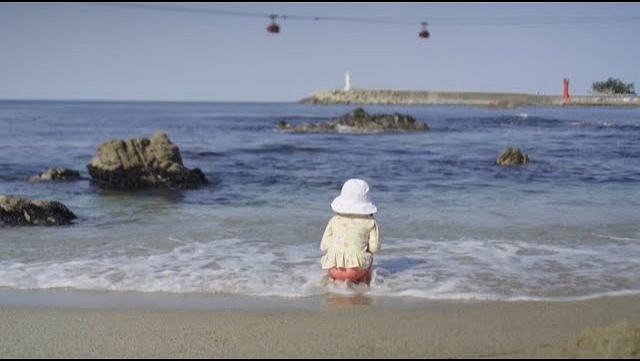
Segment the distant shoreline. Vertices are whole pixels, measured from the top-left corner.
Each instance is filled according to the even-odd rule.
[[[511,108],[528,105],[543,106],[640,106],[640,98],[636,95],[584,95],[570,96],[568,102],[564,103],[561,95],[542,95],[518,93],[470,92],[413,91],[397,90],[353,89],[347,91],[343,90],[323,90],[315,92],[310,96],[302,99],[298,103],[307,104],[355,104],[402,105],[470,105],[491,108]]]

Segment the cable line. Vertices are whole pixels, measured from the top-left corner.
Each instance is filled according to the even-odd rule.
[[[76,4],[82,4],[129,8],[202,14],[234,16],[239,17],[266,18],[270,20],[266,30],[270,33],[279,33],[281,29],[277,20],[325,21],[350,22],[377,24],[415,25],[421,26],[418,36],[422,38],[429,38],[430,34],[426,27],[427,25],[446,26],[516,26],[561,24],[562,25],[580,25],[585,24],[589,25],[613,23],[617,24],[621,23],[640,22],[640,15],[616,16],[608,16],[544,17],[540,18],[499,16],[482,18],[465,16],[447,17],[432,17],[428,23],[423,20],[412,20],[392,18],[343,17],[339,16],[310,16],[291,14],[280,14],[195,8],[182,6],[160,5],[141,3],[92,2],[82,2]]]

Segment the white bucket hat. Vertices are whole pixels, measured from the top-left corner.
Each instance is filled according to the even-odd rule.
[[[345,214],[350,214],[367,215],[377,213],[377,208],[370,199],[369,188],[368,184],[363,179],[349,179],[344,184],[341,191],[341,194],[332,201],[331,206],[334,212]]]

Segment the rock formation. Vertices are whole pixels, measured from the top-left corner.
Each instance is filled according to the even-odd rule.
[[[87,166],[88,170],[93,182],[100,187],[114,189],[168,188],[191,189],[207,183],[205,176],[199,168],[189,169],[184,167],[178,147],[172,143],[164,132],[157,132],[150,138],[136,138],[124,140],[112,140],[101,143],[97,149],[97,154]]]
[[[523,153],[519,148],[509,147],[504,149],[497,159],[496,162],[497,165],[523,165],[528,163],[529,159],[528,155]]]
[[[79,172],[74,170],[59,168],[50,168],[44,172],[30,177],[29,181],[34,182],[48,181],[57,180],[77,180],[81,178]]]
[[[27,225],[43,226],[66,225],[70,224],[72,220],[78,217],[63,204],[57,201],[37,200],[33,200],[7,195],[0,195],[0,225],[14,226]]]
[[[425,131],[429,129],[428,124],[418,121],[413,116],[396,113],[390,114],[380,114],[370,115],[360,107],[349,113],[329,120],[328,122],[319,124],[310,124],[306,123],[299,125],[292,125],[282,121],[277,124],[276,129],[285,131],[302,132],[344,132],[365,133],[395,131],[397,132],[408,131]]]

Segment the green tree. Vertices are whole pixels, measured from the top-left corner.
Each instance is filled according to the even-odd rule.
[[[592,92],[596,93],[617,94],[636,94],[633,83],[625,83],[619,79],[614,79],[610,77],[605,81],[597,81],[592,84]]]

